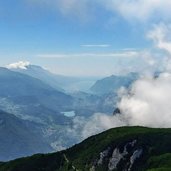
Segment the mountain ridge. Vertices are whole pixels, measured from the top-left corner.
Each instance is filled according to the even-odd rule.
[[[49,70],[37,65],[34,65],[30,64],[26,66],[24,67],[26,68],[14,68],[6,67],[8,68],[12,71],[13,71],[28,75],[38,79],[41,80],[47,84],[51,85],[54,88],[58,90],[63,92],[68,91],[78,91],[80,87],[81,90],[88,90],[91,85],[96,81],[96,79],[92,77],[93,78],[85,78],[70,76],[61,75],[50,72]]]
[[[35,171],[39,170],[52,171],[101,171],[116,170],[120,171],[124,170],[135,171],[164,168],[167,169],[171,168],[171,164],[163,161],[163,159],[166,155],[171,156],[171,128],[153,128],[139,127],[124,127],[114,128],[106,131],[97,135],[90,137],[79,144],[72,147],[66,150],[55,153],[49,154],[38,154],[30,157],[18,159],[7,163],[0,163],[0,169],[3,171]],[[159,160],[162,162],[155,162]]]
[[[14,158],[19,157],[31,155],[35,153],[42,152],[47,152],[52,149],[48,144],[41,136],[41,132],[37,129],[37,124],[36,126],[33,122],[21,120],[12,114],[4,112],[5,111],[0,110],[0,140],[1,138],[0,145],[0,160],[10,160]]]
[[[122,75],[118,76],[116,75],[112,75],[108,77],[106,77],[97,81],[96,82],[90,89],[91,92],[95,94],[100,95],[108,94],[112,92],[113,93],[117,93],[118,89],[122,87],[126,87],[126,88],[130,86],[132,83],[133,82],[139,77],[138,73],[132,73],[134,72],[130,73],[126,75]]]

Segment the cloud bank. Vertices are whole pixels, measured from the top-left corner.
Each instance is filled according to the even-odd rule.
[[[95,114],[90,117],[91,118],[79,117],[75,117],[73,121],[73,127],[67,130],[67,133],[71,134],[79,141],[83,140],[92,135],[94,135],[103,131],[114,127],[123,126],[124,124],[124,122],[120,119],[123,119],[117,116],[111,116],[101,113],[95,113]]]
[[[121,110],[121,114],[112,115],[110,116],[106,114],[101,113],[97,113],[93,115],[89,118],[82,117],[78,117],[74,118],[73,123],[73,127],[67,130],[69,134],[71,134],[79,141],[80,141],[92,135],[94,135],[108,129],[121,126],[137,126],[156,127],[160,127],[164,128],[171,127],[171,103],[170,105],[171,99],[171,73],[163,73],[156,77],[144,77],[134,82],[130,89],[124,89],[123,87],[119,93],[121,99],[116,106]]]
[[[126,94],[122,96],[121,101],[117,104],[120,109],[123,116],[122,116],[124,120],[126,120],[129,125],[139,125],[151,127],[171,127],[171,104],[170,106],[171,98],[171,74],[169,73],[161,73],[158,78],[151,77],[147,78],[143,78],[135,82],[132,86],[131,90],[126,93]]]

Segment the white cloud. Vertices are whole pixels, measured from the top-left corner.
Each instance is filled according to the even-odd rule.
[[[82,134],[82,138],[84,139],[88,137],[97,133],[97,132],[101,132],[108,129],[115,127],[121,126],[125,124],[120,120],[120,118],[119,117],[109,116],[105,114],[99,114],[101,113],[97,114],[99,113],[95,114],[90,118],[88,122],[86,122],[83,128]]]
[[[80,141],[92,135],[94,135],[108,129],[120,126],[135,126],[140,125],[138,126],[157,127],[163,127],[161,128],[171,127],[171,104],[170,106],[171,98],[171,73],[162,73],[157,79],[151,76],[142,78],[138,80],[134,83],[130,89],[123,89],[119,91],[119,94],[121,99],[117,104],[122,114],[117,114],[113,116],[101,113],[94,113],[91,117],[87,118],[83,117],[74,117],[73,124],[72,128],[67,129],[67,134],[72,134],[74,138],[78,141]]]
[[[170,15],[170,11],[171,1],[169,0],[121,0],[123,1],[117,0],[107,0],[103,1],[99,1],[104,5],[110,10],[111,10],[118,13],[126,19],[130,21],[131,21],[134,19],[135,19],[142,22],[148,21],[148,20],[156,18],[166,20],[166,19],[170,19],[171,13]]]
[[[7,68],[10,69],[27,69],[27,68],[30,64],[30,62],[26,61],[21,61],[7,65]]]
[[[123,117],[125,121],[126,120],[129,125],[137,125],[153,127],[170,127],[171,125],[171,104],[170,106],[171,98],[171,74],[169,73],[163,73],[157,78],[150,77],[148,78],[143,78],[139,80],[134,83],[131,89],[127,94],[123,95],[121,101],[117,104],[120,109]]]
[[[13,63],[6,66],[8,69],[27,69],[27,68],[30,64],[30,62],[26,61],[18,61],[20,62]]]
[[[78,140],[76,141],[80,141],[90,136],[94,135],[103,131],[111,128],[125,125],[125,124],[121,119],[120,117],[116,116],[111,116],[101,113],[95,113],[89,118],[82,117],[78,117],[74,118],[73,123],[73,127],[69,129],[67,129],[67,133],[70,134],[71,134]]]
[[[41,5],[43,4],[59,11],[63,14],[66,15],[74,15],[78,17],[87,18],[87,16],[91,15],[91,17],[95,16],[95,7],[97,6],[101,6],[104,10],[105,11],[112,11],[116,17],[116,13],[120,15],[126,19],[132,22],[133,19],[143,22],[147,21],[151,19],[166,20],[170,20],[171,15],[170,11],[171,1],[169,0],[117,0],[93,0],[95,1],[87,0],[37,0],[25,0],[32,3]]]
[[[86,45],[81,45],[81,47],[95,48],[97,47],[102,48],[106,48],[112,46],[109,44],[84,44]]]
[[[170,25],[160,24],[159,25],[155,25],[153,29],[150,31],[149,32],[147,36],[148,38],[152,39],[154,43],[157,48],[162,49],[166,51],[171,54],[171,34],[170,36],[171,31],[171,27]]]
[[[139,53],[136,51],[123,51],[121,52],[105,53],[79,53],[63,54],[40,54],[36,55],[37,57],[44,58],[70,58],[85,57],[137,57]]]
[[[154,58],[156,62],[160,63],[160,66],[163,66],[163,71],[171,72],[171,34],[170,36],[171,30],[171,25],[169,24],[159,23],[161,24],[155,25],[154,25],[152,29],[147,33],[147,38],[152,40],[155,48],[158,52],[158,54],[160,53],[162,57],[160,58],[163,59],[159,61],[159,60]]]

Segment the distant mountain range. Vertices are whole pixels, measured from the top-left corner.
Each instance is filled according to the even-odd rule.
[[[29,121],[25,121],[18,118],[13,115],[2,111],[0,111],[0,161],[9,160],[19,157],[21,157],[30,155],[41,152],[47,153],[53,149],[50,146],[42,136],[40,130],[38,129],[38,125],[34,123]]]
[[[0,67],[0,82],[1,86],[0,87],[1,89],[0,96],[21,96],[34,95],[38,96],[41,94],[48,94],[46,93],[52,94],[51,92],[55,93],[57,92],[61,94],[61,95],[65,95],[51,87],[49,84],[45,83],[39,79],[29,76],[25,74],[22,74],[18,72],[11,71],[8,69]]]
[[[36,65],[32,65],[30,64],[26,66],[24,67],[26,68],[9,68],[13,71],[16,71],[30,76],[38,79],[48,84],[54,88],[61,91],[66,91],[70,92],[77,91],[88,91],[88,90],[95,82],[98,78],[94,77],[83,77],[85,78],[77,77],[72,77],[60,75],[54,74],[48,71],[48,70]]]
[[[86,92],[80,91],[70,91],[72,86],[88,82],[87,80],[91,82],[95,78],[84,80],[84,78],[72,78],[53,74],[39,66],[37,66],[28,64],[25,66],[7,69],[7,68],[0,67],[0,110],[4,111],[22,122],[21,128],[23,126],[29,125],[29,131],[36,128],[35,136],[40,137],[39,139],[46,142],[49,146],[46,152],[53,152],[51,151],[67,148],[72,145],[79,142],[79,137],[76,136],[70,137],[68,132],[74,125],[74,121],[75,117],[82,117],[88,120],[95,113],[99,113],[103,112],[112,115],[117,101],[117,93],[115,92],[122,86],[129,86],[137,76],[134,72],[123,78],[118,76],[112,76],[102,80],[97,81],[93,87],[96,87],[100,83],[103,93],[95,92],[91,93],[87,91]],[[32,147],[32,149],[24,150],[27,152],[25,153],[16,152],[16,156],[9,152],[6,156],[2,154],[4,149],[0,149],[0,159],[5,160],[12,159],[29,154],[33,154],[38,149],[32,141],[28,141],[28,145]],[[26,137],[22,136],[26,140],[32,137],[32,132]],[[15,132],[11,132],[10,136],[15,140]],[[71,117],[64,114],[66,113],[71,113],[71,112],[75,114]],[[43,148],[40,148],[39,152],[44,152]],[[5,135],[9,133],[5,130],[3,130]],[[3,140],[1,145],[6,147]],[[9,129],[13,129],[12,126],[9,125]],[[112,80],[112,84],[107,80]],[[113,86],[115,91],[111,91]],[[118,82],[117,86],[114,85]],[[102,87],[104,87],[104,92]]]
[[[119,76],[113,75],[97,81],[90,89],[91,92],[98,95],[102,95],[112,93],[117,93],[118,90],[122,87],[126,87],[126,88],[130,86],[134,81],[138,79],[139,75],[136,73],[130,73],[128,74],[123,76]]]
[[[5,68],[0,68],[0,109],[7,113],[11,114],[9,119],[11,124],[8,124],[8,128],[15,131],[8,132],[8,129],[5,129],[0,132],[0,138],[3,133],[2,139],[3,137],[5,140],[5,135],[9,135],[9,138],[4,141],[3,142],[1,138],[1,145],[4,149],[0,148],[0,158],[4,160],[13,159],[20,156],[24,156],[38,152],[49,152],[54,150],[51,145],[54,139],[58,135],[59,130],[66,125],[70,124],[71,119],[65,116],[60,112],[68,110],[72,107],[73,99],[71,96],[61,92],[40,80],[36,78],[17,72],[15,72]],[[3,150],[7,149],[7,145],[5,144],[9,144],[14,142],[16,151],[7,153],[4,155]],[[25,129],[25,123],[33,123],[29,125],[29,131],[36,129],[37,130],[33,135]],[[26,142],[26,148],[19,150],[21,144],[20,141]],[[44,148],[41,143],[47,139],[46,143],[48,148]],[[13,123],[16,126],[18,123],[17,131],[13,127]],[[35,141],[33,137],[37,138],[37,145],[34,145]],[[23,135],[19,135],[24,129]],[[15,124],[17,118],[19,122]],[[40,144],[40,149],[36,146]],[[55,135],[53,135],[55,129]],[[11,137],[12,141],[9,141]]]
[[[123,127],[121,128],[115,128],[102,133],[91,137],[79,144],[72,147],[72,148],[59,152],[51,154],[41,154],[35,155],[31,157],[23,158],[12,161],[5,163],[0,163],[0,171],[36,171],[40,170],[49,171],[125,171],[167,171],[171,170],[171,129],[159,129],[140,127]]]
[[[54,117],[58,116],[58,120],[59,120],[65,117],[59,113],[62,111],[72,106],[72,97],[68,95],[53,88],[47,84],[38,79],[17,72],[11,71],[5,68],[0,68],[0,108],[7,112],[15,114],[15,115],[24,119],[28,119],[32,117],[36,118],[42,122],[44,121],[42,120],[50,120],[50,117]]]

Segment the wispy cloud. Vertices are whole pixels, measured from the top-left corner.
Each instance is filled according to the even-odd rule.
[[[84,44],[80,46],[82,47],[95,48],[107,48],[111,46],[110,44]]]
[[[92,2],[89,0],[56,0],[24,0],[27,1],[29,3],[36,5],[37,7],[42,6],[46,8],[49,8],[56,11],[61,13],[62,15],[71,17],[83,19],[80,21],[84,20],[88,20],[88,19],[90,15],[92,7],[93,8],[91,4]]]
[[[73,15],[80,17],[86,18],[86,17],[91,15],[95,12],[93,7],[91,6],[99,6],[105,11],[112,11],[114,16],[117,14],[130,21],[134,19],[143,22],[152,19],[156,18],[165,20],[169,19],[170,20],[171,15],[170,11],[171,1],[169,0],[121,0],[123,1],[117,0],[94,0],[93,2],[90,0],[49,0],[24,0],[33,4],[39,4],[40,6],[44,5],[51,8],[61,12],[64,15],[72,16]]]
[[[99,2],[107,9],[110,10],[115,13],[117,12],[120,15],[127,20],[131,21],[136,21],[145,22],[151,20],[161,19],[165,20],[169,19],[170,20],[171,13],[170,12],[171,1],[169,0],[127,0],[121,0],[123,1],[117,0],[103,0]]]
[[[141,49],[131,48],[123,48],[125,49],[121,49],[121,51],[137,51]]]
[[[158,25],[157,26],[156,24],[152,30],[148,32],[147,37],[151,39],[152,41],[153,39],[154,44],[157,48],[162,49],[166,51],[171,54],[171,38],[170,33],[171,29],[171,25],[167,25],[162,23]]]
[[[106,53],[79,53],[63,54],[40,54],[36,55],[37,57],[44,58],[71,58],[86,57],[137,57],[139,53],[136,51],[124,51],[122,52]]]

